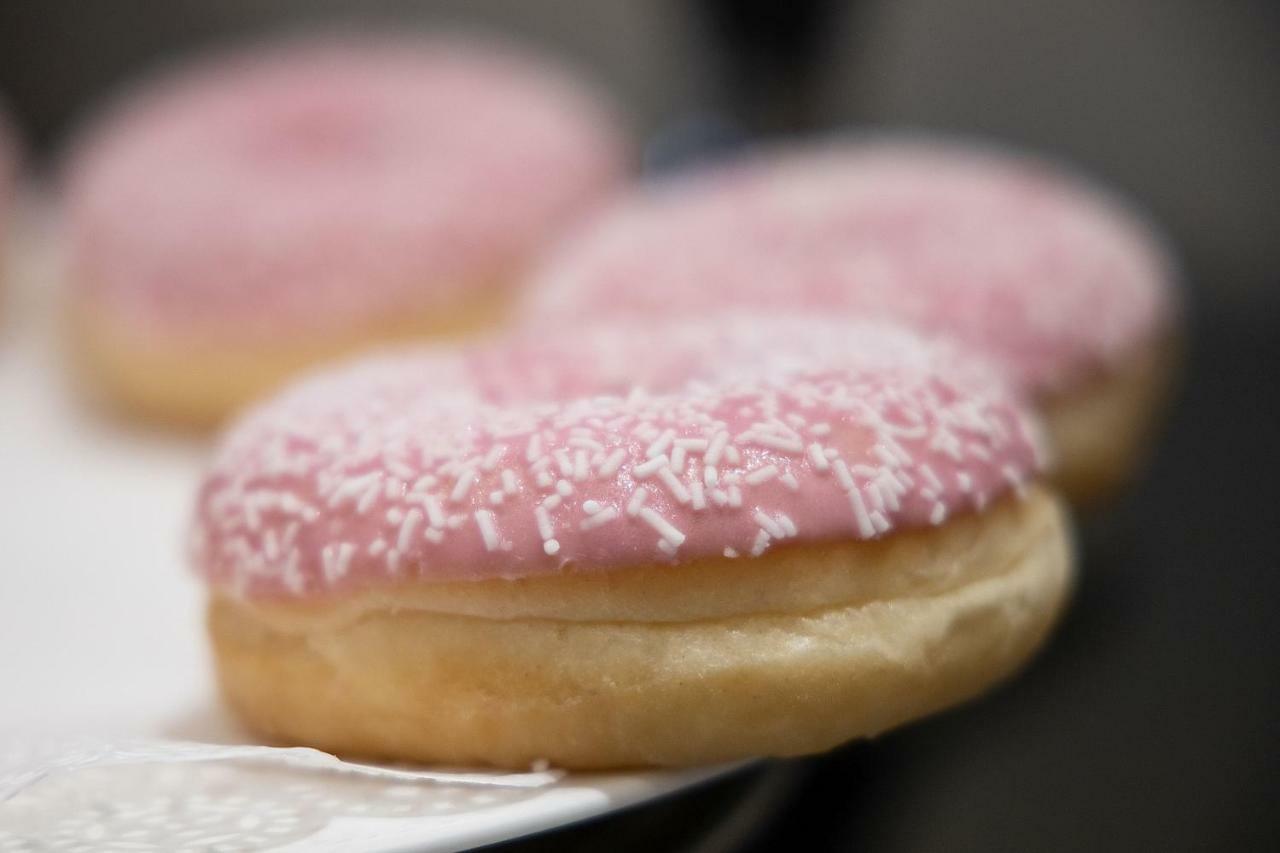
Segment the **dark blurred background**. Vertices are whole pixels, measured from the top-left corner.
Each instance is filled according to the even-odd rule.
[[[1280,4],[1263,0],[875,0],[871,2],[678,2],[670,0],[477,0],[349,3],[332,0],[112,0],[0,0],[0,97],[10,102],[37,165],[47,164],[76,122],[112,88],[161,61],[235,37],[309,22],[452,24],[512,34],[576,63],[622,103],[644,141],[650,167],[672,167],[762,136],[887,124],[985,135],[1062,157],[1131,194],[1168,230],[1184,260],[1191,309],[1187,372],[1182,395],[1149,474],[1110,514],[1083,520],[1083,576],[1076,604],[1060,635],[1028,675],[979,703],[873,742],[784,768],[794,785],[759,804],[746,849],[933,851],[1049,850],[1280,850],[1280,391]],[[601,824],[602,836],[558,836],[546,850],[636,840],[657,823],[689,821],[670,803],[641,822]]]

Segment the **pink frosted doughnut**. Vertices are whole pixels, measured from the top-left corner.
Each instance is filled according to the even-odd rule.
[[[199,494],[194,537],[195,564],[213,590],[212,627],[226,692],[251,722],[279,736],[347,751],[432,759],[517,763],[539,757],[582,766],[693,761],[759,752],[809,750],[872,731],[870,719],[898,722],[971,693],[1022,660],[1046,629],[1066,587],[1065,546],[1057,506],[1035,483],[1039,467],[1035,428],[995,374],[938,344],[894,328],[818,321],[727,318],[714,324],[685,323],[636,333],[614,328],[566,339],[528,338],[462,351],[409,352],[376,358],[308,381],[248,414],[228,435]],[[655,742],[651,724],[661,709],[623,684],[638,659],[613,660],[659,642],[672,622],[702,641],[730,629],[770,644],[761,613],[787,614],[798,643],[817,611],[866,614],[867,601],[882,598],[903,608],[902,626],[849,628],[852,650],[809,670],[815,699],[828,679],[841,686],[844,723],[804,701],[795,735],[720,733],[701,743]],[[581,678],[614,680],[560,722],[510,728],[474,724],[489,713],[521,715],[521,703],[566,689],[544,662],[530,662],[505,633],[523,626],[530,649],[549,641],[562,623],[582,623]],[[1003,650],[980,662],[965,650],[950,676],[923,677],[915,662],[885,667],[862,658],[869,643],[901,644],[913,654],[946,642],[987,656],[997,639]],[[477,698],[490,690],[467,675],[437,670],[435,630],[447,623],[451,644],[464,635],[477,665],[506,673],[510,705]],[[729,670],[703,678],[679,667],[645,676],[684,704],[714,697]],[[796,660],[736,661],[746,684],[768,684],[793,663],[805,672],[804,652]],[[912,697],[904,706],[864,707],[882,676]],[[317,682],[305,646],[330,643],[342,662]],[[352,697],[344,712],[305,711],[308,691]],[[379,735],[378,715],[392,707],[422,724]],[[417,687],[388,700],[387,665]],[[989,595],[968,622],[957,617],[979,586]],[[380,652],[348,634],[357,625],[388,645]],[[624,645],[594,657],[586,649],[609,635]],[[307,689],[288,699],[269,686],[302,681]],[[740,712],[757,713],[760,703],[742,696]],[[617,727],[591,734],[612,713]]]
[[[345,37],[305,39],[210,60],[159,81],[126,99],[90,130],[71,162],[67,187],[74,293],[80,313],[89,315],[92,349],[113,389],[142,408],[199,420],[214,418],[299,366],[341,349],[394,335],[455,332],[493,321],[508,297],[513,277],[541,245],[614,187],[625,170],[626,148],[612,116],[588,91],[553,66],[507,47],[459,41]]]
[[[1043,402],[1067,468],[1081,461],[1097,480],[1119,465],[1113,454],[1092,445],[1090,435],[1105,436],[1131,456],[1163,386],[1158,365],[1171,337],[1174,313],[1170,262],[1147,227],[1105,194],[1029,158],[940,143],[889,141],[776,152],[702,177],[660,186],[629,201],[570,241],[542,270],[527,309],[532,324],[578,323],[584,318],[712,316],[729,306],[893,318],[929,332],[948,336],[991,357],[1017,384]],[[1058,399],[1078,406],[1054,424]]]

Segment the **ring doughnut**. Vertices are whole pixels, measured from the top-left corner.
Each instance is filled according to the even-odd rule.
[[[703,316],[731,307],[778,311],[846,312],[849,316],[890,318],[933,334],[946,335],[988,356],[1034,399],[1044,415],[1059,464],[1054,480],[1074,499],[1086,503],[1116,490],[1141,456],[1168,388],[1176,346],[1176,309],[1170,260],[1146,225],[1106,194],[1028,157],[936,142],[878,141],[772,152],[699,177],[670,181],[627,201],[574,236],[537,274],[523,311],[532,324],[579,323],[588,318]]]
[[[609,111],[573,79],[545,61],[506,47],[443,38],[311,37],[205,60],[132,93],[92,125],[70,159],[66,184],[74,329],[82,363],[104,392],[135,413],[201,426],[217,420],[303,366],[376,341],[414,336],[452,336],[493,325],[504,313],[515,282],[535,250],[614,188],[624,172],[627,148]]]
[[[222,691],[244,720],[267,736],[342,753],[396,759],[519,767],[541,759],[575,769],[675,765],[811,752],[877,733],[972,696],[1022,665],[1048,632],[1070,586],[1070,558],[1061,503],[1039,482],[1040,446],[1033,421],[994,372],[943,344],[883,325],[732,318],[722,323],[601,331],[539,344],[536,340],[382,355],[307,380],[249,412],[228,432],[197,497],[193,563],[209,587],[209,624]],[[643,382],[621,392],[612,368],[647,354]]]

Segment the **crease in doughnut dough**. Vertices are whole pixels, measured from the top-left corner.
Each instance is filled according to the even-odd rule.
[[[984,511],[926,530],[896,534],[884,541],[798,545],[752,560],[707,560],[681,567],[654,566],[508,581],[482,581],[374,589],[343,604],[245,602],[215,589],[209,605],[209,624],[223,693],[250,724],[267,736],[358,756],[520,767],[539,759],[582,769],[706,763],[760,755],[793,755],[819,751],[857,737],[867,737],[974,696],[1024,663],[1048,633],[1070,590],[1071,558],[1063,505],[1047,491],[1034,486],[1023,501],[1008,497]]]
[[[199,429],[211,428],[305,369],[365,349],[418,339],[440,342],[469,337],[498,327],[505,321],[511,299],[510,288],[493,287],[487,280],[471,288],[472,295],[444,306],[432,305],[366,322],[350,329],[285,336],[272,340],[208,343],[198,335],[158,335],[153,331],[135,330],[108,310],[89,303],[69,310],[71,353],[84,381],[116,409],[151,420]]]
[[[1120,491],[1125,483],[1130,482],[1149,454],[1163,414],[1172,395],[1180,356],[1180,342],[1172,336],[1167,336],[1145,344],[1105,373],[1075,384],[1067,390],[1042,395],[1039,406],[1056,462],[1051,478],[1074,505],[1086,508],[1097,506]]]

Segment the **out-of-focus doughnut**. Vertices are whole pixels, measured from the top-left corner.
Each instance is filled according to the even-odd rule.
[[[1175,346],[1176,309],[1169,258],[1144,223],[1103,192],[1027,157],[941,143],[880,141],[773,152],[697,178],[670,181],[627,201],[571,239],[540,271],[525,308],[531,324],[579,323],[588,318],[712,316],[731,307],[892,318],[931,333],[947,335],[989,356],[1040,405],[1060,461],[1054,477],[1073,499],[1087,501],[1115,490],[1140,458],[1167,391]]]
[[[76,340],[87,368],[109,394],[138,413],[194,424],[212,422],[305,365],[376,341],[406,336],[454,335],[493,325],[503,314],[514,283],[534,252],[613,188],[625,171],[626,146],[605,106],[555,66],[507,47],[456,40],[349,36],[300,39],[211,59],[134,91],[88,129],[70,161],[66,183]]]

